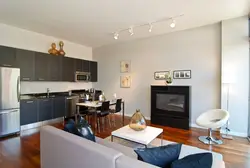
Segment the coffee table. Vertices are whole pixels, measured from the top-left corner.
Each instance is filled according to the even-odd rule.
[[[113,137],[115,137],[130,141],[138,143],[144,145],[147,149],[147,145],[148,145],[156,138],[160,135],[161,135],[161,145],[163,145],[163,129],[149,126],[147,126],[145,130],[140,131],[136,131],[132,129],[127,125],[119,129],[112,132],[111,135],[111,141],[113,141]]]

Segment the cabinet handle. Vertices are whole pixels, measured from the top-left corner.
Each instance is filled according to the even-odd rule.
[[[3,64],[3,66],[10,67],[13,65],[7,64]]]
[[[27,81],[31,79],[29,78],[22,78],[22,80],[23,80]]]
[[[38,78],[38,80],[45,80],[42,78]]]
[[[35,102],[33,101],[26,101],[28,102],[25,102],[29,104]]]

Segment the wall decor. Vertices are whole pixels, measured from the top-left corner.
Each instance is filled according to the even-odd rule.
[[[129,61],[121,61],[120,64],[120,72],[122,73],[126,73],[130,72],[131,68],[131,62]]]
[[[173,72],[173,78],[176,79],[191,79],[191,70],[177,70]]]
[[[156,71],[154,74],[154,79],[157,80],[166,80],[166,75],[170,74],[169,73],[169,71]]]
[[[59,44],[60,50],[59,48],[58,54],[64,56],[66,54],[63,48],[64,46],[64,45],[63,41],[60,41]]]
[[[121,88],[130,88],[131,84],[131,76],[121,76],[120,79],[120,84]]]

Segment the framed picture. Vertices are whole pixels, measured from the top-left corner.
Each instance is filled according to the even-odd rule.
[[[120,79],[120,84],[121,88],[130,88],[131,84],[131,76],[121,76]]]
[[[191,70],[177,70],[173,72],[173,78],[176,79],[191,79]]]
[[[130,72],[131,68],[131,62],[129,61],[121,61],[120,64],[120,72],[122,73],[126,73]]]
[[[168,75],[169,71],[156,71],[154,74],[154,79],[157,80],[165,80],[166,76],[167,73]]]

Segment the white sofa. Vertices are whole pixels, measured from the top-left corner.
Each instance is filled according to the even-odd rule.
[[[96,143],[74,135],[61,130],[51,126],[44,126],[41,130],[40,138],[41,159],[41,168],[70,168],[68,167],[77,168],[101,168],[99,167],[108,168],[155,168],[157,167],[137,160],[137,156],[133,150],[134,149],[115,143],[96,137]],[[187,155],[196,153],[209,152],[204,150],[194,147],[183,145],[181,151],[179,159]],[[212,168],[226,168],[222,158],[222,155],[217,153],[213,153],[213,164]]]

